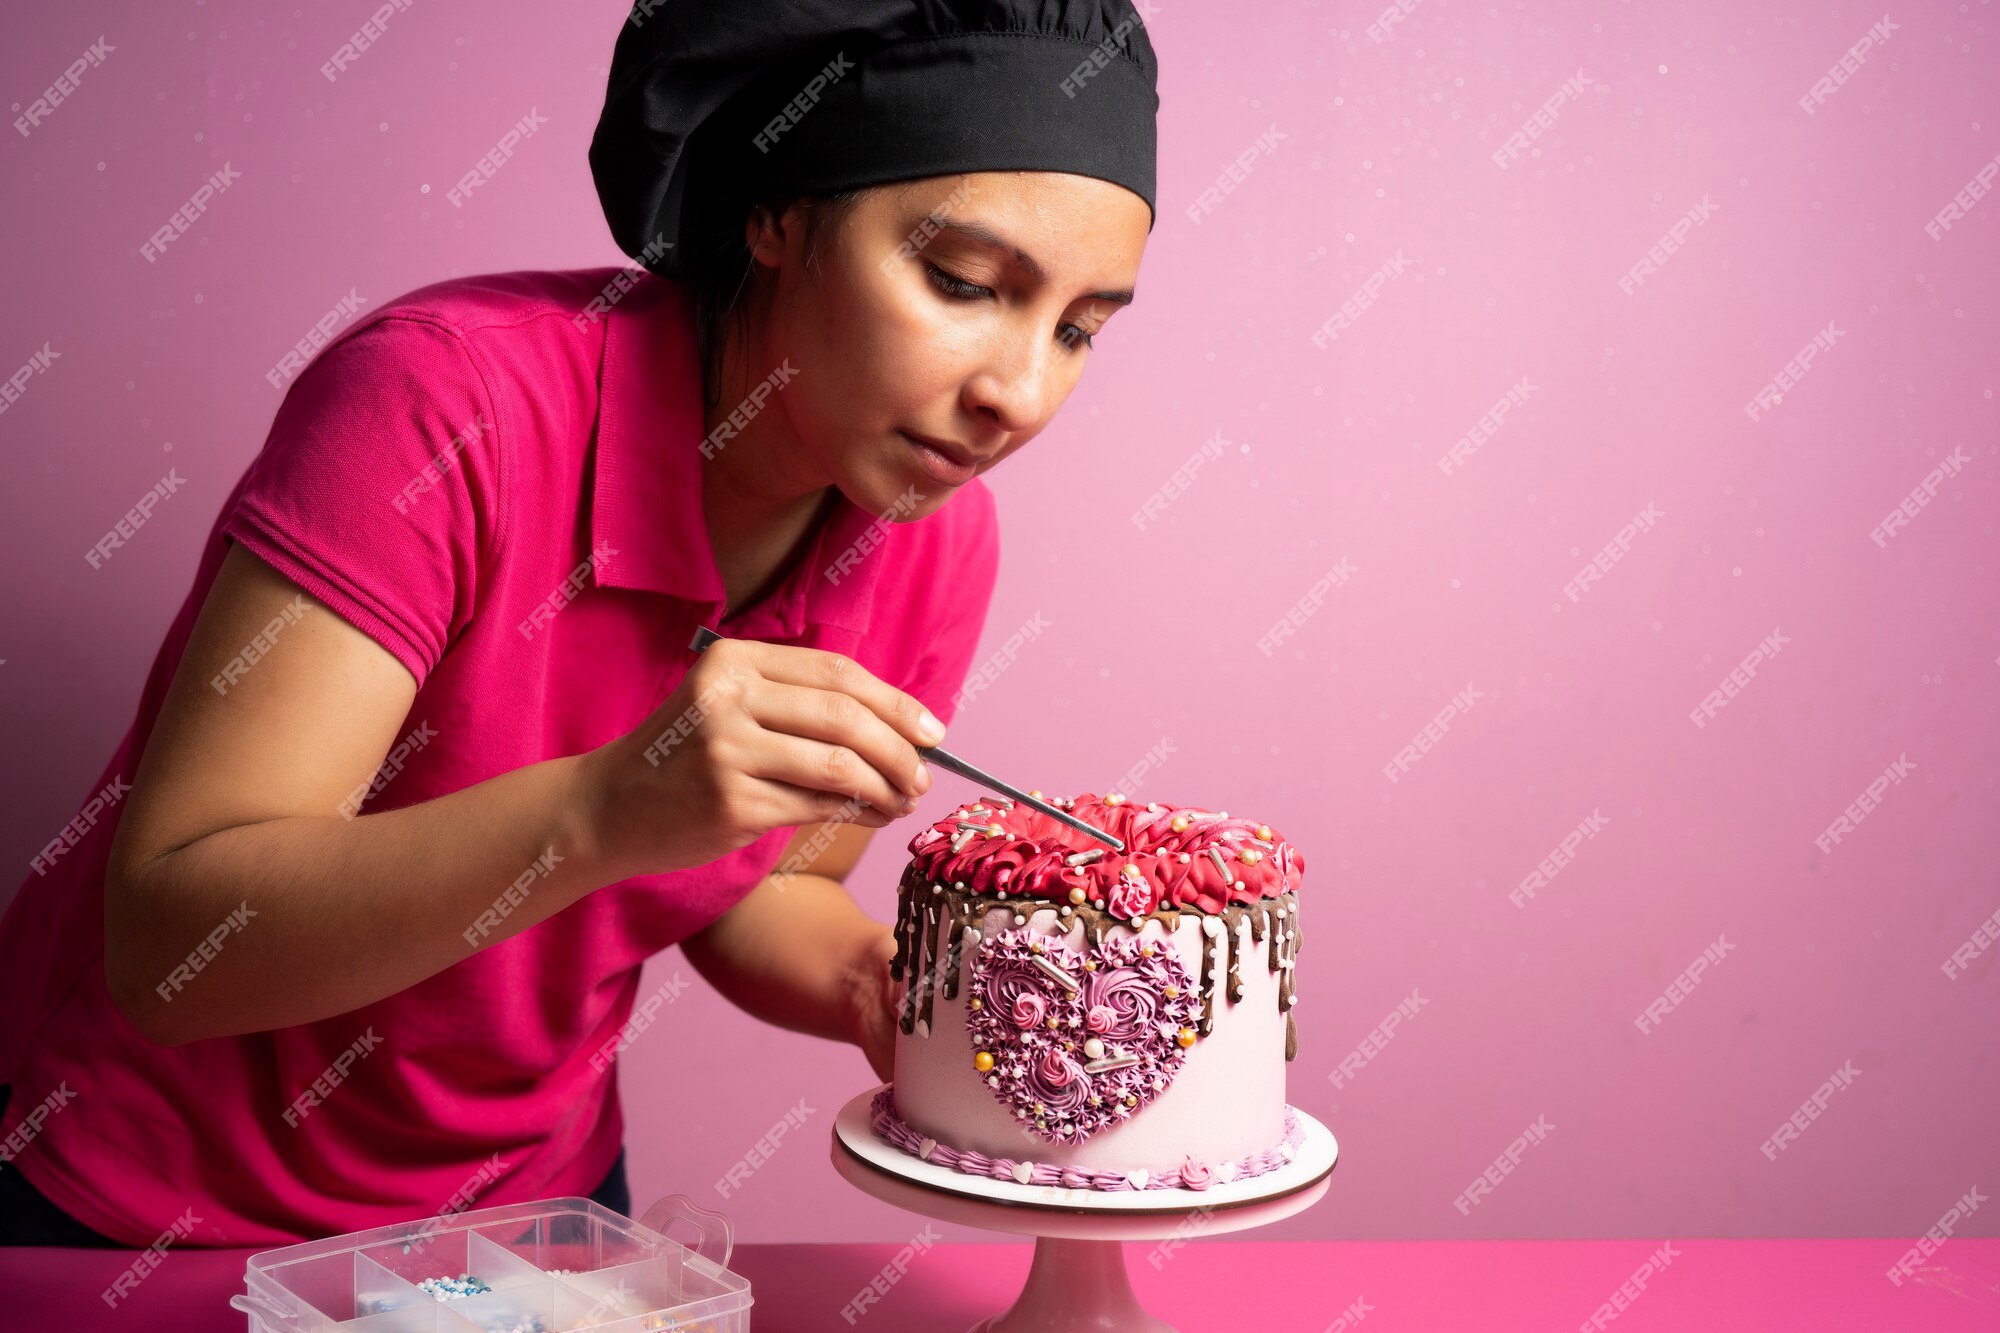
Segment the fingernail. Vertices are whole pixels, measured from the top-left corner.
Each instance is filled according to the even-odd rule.
[[[904,803],[903,809],[903,813],[907,815],[914,812],[918,806],[918,802],[916,798],[907,798]]]
[[[928,765],[920,760],[915,779],[915,784],[919,793],[929,791],[933,781]]]
[[[925,737],[927,744],[936,744],[945,735],[945,728],[942,722],[926,709],[919,714],[919,732]]]

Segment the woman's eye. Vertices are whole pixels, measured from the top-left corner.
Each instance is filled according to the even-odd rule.
[[[925,268],[934,285],[948,295],[961,299],[973,299],[993,294],[990,288],[968,282],[949,273],[933,263],[926,262]]]
[[[1075,324],[1064,324],[1058,336],[1066,347],[1073,349],[1079,344],[1087,349],[1094,345],[1094,336]]]
[[[995,295],[991,288],[969,282],[950,273],[933,263],[925,261],[924,268],[931,281],[940,291],[956,299],[971,300]],[[1074,323],[1065,323],[1058,331],[1058,340],[1067,348],[1074,349],[1080,345],[1086,349],[1094,345],[1094,336]]]

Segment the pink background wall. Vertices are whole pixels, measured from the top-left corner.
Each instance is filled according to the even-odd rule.
[[[989,647],[1039,613],[1050,627],[960,716],[953,748],[1048,791],[1103,790],[1156,745],[1172,748],[1136,795],[1259,814],[1309,857],[1295,1100],[1335,1128],[1344,1156],[1328,1200],[1271,1238],[1918,1234],[1972,1186],[1993,1186],[2000,948],[1949,979],[1942,965],[2000,905],[1994,757],[2000,671],[1995,370],[2000,198],[1932,238],[1924,226],[2000,147],[1992,7],[1916,4],[1810,115],[1797,102],[1882,15],[1857,4],[1422,4],[1377,42],[1373,6],[1158,3],[1149,23],[1162,60],[1161,205],[1134,308],[1115,322],[1063,417],[996,475],[1007,542]],[[72,816],[122,728],[217,507],[260,443],[278,399],[263,372],[350,289],[371,306],[448,274],[615,263],[584,162],[620,6],[417,2],[334,83],[318,70],[374,6],[209,3],[51,6],[10,19],[0,70],[10,121],[101,35],[114,49],[31,135],[0,135],[7,218],[0,379],[48,344],[59,356],[0,417],[0,542],[10,579],[0,650],[1,843],[19,868]],[[634,1193],[699,1196],[801,1097],[817,1117],[726,1203],[746,1239],[906,1239],[919,1223],[842,1185],[825,1162],[831,1112],[870,1080],[856,1052],[759,1028],[697,983],[626,1055]],[[82,555],[171,465],[186,483],[102,570]],[[444,192],[531,107],[548,121],[463,209]],[[138,247],[225,162],[242,175],[156,264]],[[913,822],[879,838],[851,883],[884,918]],[[1468,1217],[1452,1201],[1538,1116],[1554,1129]],[[1743,408],[1829,321],[1841,332],[1784,400],[1753,422]],[[1840,1067],[1862,1072],[1774,1162],[1759,1146]],[[1899,756],[1915,767],[1830,854],[1814,841]],[[1956,449],[1969,461],[1885,547],[1868,533]],[[1593,811],[1609,821],[1525,907],[1508,895]],[[1730,951],[1649,1035],[1634,1020],[1718,937]],[[1273,655],[1257,640],[1343,558],[1355,570]],[[1661,517],[1578,599],[1562,587],[1650,503]],[[1450,475],[1437,460],[1522,379],[1527,401]],[[1783,645],[1704,727],[1688,716],[1775,629]],[[1228,445],[1143,529],[1128,517],[1218,433]],[[1704,200],[1713,211],[1631,295],[1617,280]],[[1479,696],[1395,782],[1383,769],[1468,684]],[[1338,1088],[1328,1076],[1413,991],[1423,1007]],[[1405,266],[1326,348],[1310,336],[1397,255]],[[1498,167],[1490,155],[1582,71],[1530,153]],[[1196,223],[1184,210],[1264,135],[1239,183]],[[693,970],[676,954],[656,960],[647,987]],[[948,776],[926,809],[968,793]]]

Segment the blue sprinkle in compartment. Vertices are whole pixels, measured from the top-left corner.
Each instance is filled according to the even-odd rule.
[[[726,1268],[733,1241],[728,1220],[677,1195],[662,1199],[638,1222],[583,1198],[567,1197],[482,1209],[343,1235],[255,1254],[246,1265],[245,1294],[232,1298],[232,1306],[248,1315],[250,1333],[561,1333],[582,1328],[617,1333],[675,1329],[683,1333],[748,1333],[752,1299],[749,1282]],[[665,1234],[676,1221],[700,1233],[693,1250]]]

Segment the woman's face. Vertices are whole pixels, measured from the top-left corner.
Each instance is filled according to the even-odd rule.
[[[760,350],[767,366],[788,362],[794,375],[772,401],[816,469],[858,505],[891,521],[912,521],[935,511],[972,476],[988,470],[1038,435],[1075,386],[1090,355],[1089,343],[1131,297],[1150,217],[1144,201],[1121,186],[1069,173],[1010,171],[933,178],[867,190],[836,228],[823,226],[814,243],[815,264],[806,268],[804,214],[794,208],[750,236],[762,292]],[[928,439],[948,458],[937,457],[911,437]]]

